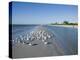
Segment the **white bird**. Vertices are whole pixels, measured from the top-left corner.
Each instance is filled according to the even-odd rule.
[[[26,40],[29,40],[29,37],[27,33],[27,37]]]
[[[44,44],[47,44],[49,42],[44,42]]]
[[[50,34],[49,36],[48,34],[48,38],[51,38]]]
[[[27,44],[31,46],[32,44],[31,43]]]
[[[44,36],[44,40],[48,39],[46,38],[48,37]]]

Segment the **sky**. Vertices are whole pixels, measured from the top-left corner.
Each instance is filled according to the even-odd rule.
[[[63,21],[76,22],[78,21],[78,7],[75,5],[69,5],[55,4],[49,4],[37,3],[23,2],[13,2],[12,5],[12,24],[46,24],[58,22],[58,23],[62,23]]]

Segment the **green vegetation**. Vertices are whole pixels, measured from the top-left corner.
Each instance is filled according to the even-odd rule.
[[[51,23],[49,24],[51,25],[78,25],[78,23],[71,23],[67,21],[63,21],[63,23],[57,23],[59,22]]]
[[[64,21],[63,24],[69,24],[69,22],[68,21]]]

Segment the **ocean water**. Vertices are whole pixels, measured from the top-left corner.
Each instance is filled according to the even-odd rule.
[[[78,32],[77,28],[69,27],[62,27],[54,26],[42,25],[43,28],[45,28],[53,34],[55,35],[55,39],[56,43],[55,44],[60,46],[58,47],[61,47],[64,51],[64,55],[74,55],[78,53]],[[28,34],[36,29],[36,27],[40,26],[38,25],[13,25],[12,28],[12,40],[17,40],[15,39],[21,35],[26,36],[24,35]],[[50,51],[54,51],[53,47]],[[53,56],[54,54],[55,53],[52,54]],[[15,42],[15,44],[16,44],[16,43]],[[13,44],[13,46],[14,46],[14,45]],[[53,46],[54,46],[54,45],[53,44]],[[15,49],[15,51],[16,51],[16,50]],[[31,53],[31,55],[32,55],[32,54]],[[57,54],[55,54],[55,55],[56,55]],[[17,56],[17,55],[16,54],[16,56]]]
[[[58,41],[61,45],[65,51],[66,53],[70,53],[70,55],[73,50],[74,54],[77,54],[78,50],[77,52],[78,48],[78,29],[77,28],[69,27],[63,27],[53,26],[55,27],[51,26],[48,26],[49,30],[50,29],[55,33],[56,37],[56,41]]]

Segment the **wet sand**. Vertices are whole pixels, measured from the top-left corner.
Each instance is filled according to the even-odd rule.
[[[34,44],[38,44],[37,45],[31,46],[24,43],[25,44],[20,43],[14,44],[16,45],[12,47],[12,50],[13,58],[25,58],[34,57],[38,57],[51,56],[56,56],[69,55],[74,55],[78,53],[74,50],[72,50],[73,48],[72,49],[73,45],[72,47],[73,44],[71,40],[70,41],[68,40],[67,42],[65,41],[67,45],[68,43],[67,47],[68,45],[68,49],[70,49],[68,53],[65,53],[65,51],[63,47],[62,46],[61,47],[62,43],[61,41],[57,41],[57,38],[55,33],[52,33],[55,35],[51,38],[50,42],[51,40],[52,44],[49,44],[45,45],[44,42],[40,41],[42,40],[37,40],[33,41]],[[43,26],[43,28],[44,28],[44,27]],[[70,45],[70,46],[69,47],[69,45]]]
[[[55,56],[64,55],[64,51],[62,51],[62,49],[58,46],[49,45],[45,45],[39,41],[36,41],[36,43],[39,42],[37,43],[41,43],[41,44],[34,46],[30,46],[22,44],[17,44],[16,47],[13,47],[13,57],[16,58],[25,58],[34,57],[38,57],[51,56]]]

